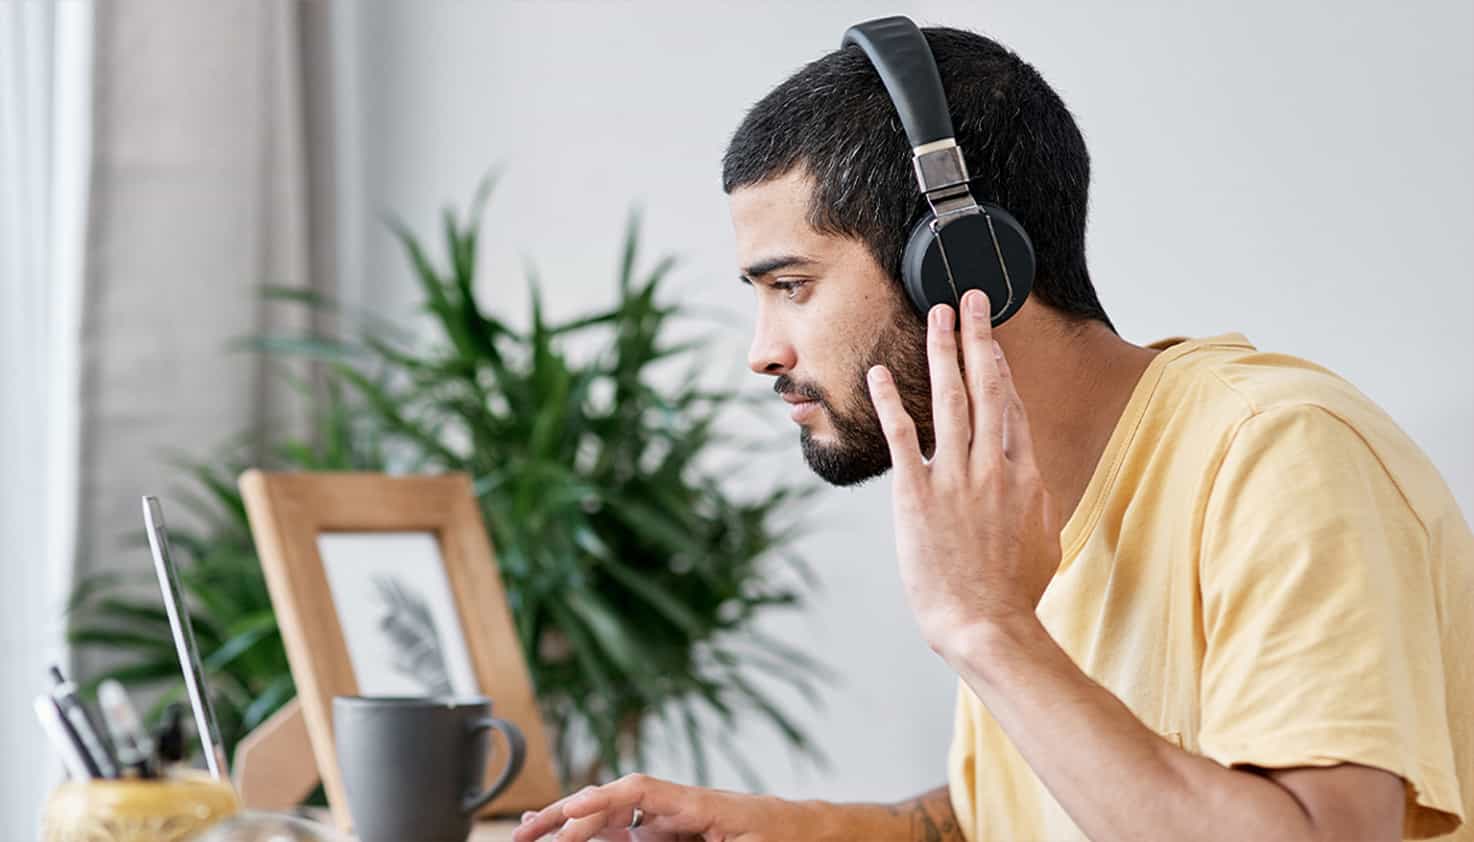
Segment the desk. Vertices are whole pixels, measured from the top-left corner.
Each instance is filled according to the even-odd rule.
[[[510,842],[514,830],[519,826],[515,820],[479,821],[474,826],[468,842]],[[329,827],[333,826],[329,815],[326,810],[310,809],[309,817]]]
[[[493,821],[491,822],[478,822],[474,826],[468,842],[510,842],[514,830],[518,827],[518,822],[506,821]]]
[[[468,842],[510,842],[512,835],[519,823],[511,821],[495,821],[493,822],[480,822],[476,823],[470,836]]]
[[[475,825],[469,842],[510,842],[514,830],[520,825],[516,822],[503,820],[491,822],[479,822]]]

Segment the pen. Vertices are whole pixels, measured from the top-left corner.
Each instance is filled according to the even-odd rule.
[[[72,729],[79,737],[83,751],[91,758],[101,777],[112,778],[118,777],[118,765],[116,756],[98,724],[76,691],[76,686],[65,678],[59,667],[52,665],[49,671],[56,684],[50,693]]]
[[[154,766],[161,770],[182,761],[184,756],[183,740],[183,709],[181,703],[171,703],[165,709],[162,723],[154,730],[155,760]]]
[[[74,779],[85,780],[99,777],[97,769],[85,752],[79,739],[65,718],[55,699],[45,694],[39,694],[34,701],[34,709],[41,726],[47,737],[61,757],[68,774]]]
[[[152,743],[142,726],[137,713],[122,685],[114,679],[107,679],[101,683],[98,689],[98,698],[103,720],[113,740],[121,769],[143,778],[154,778],[155,771],[152,767]]]

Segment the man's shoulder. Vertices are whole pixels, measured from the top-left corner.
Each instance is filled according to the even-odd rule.
[[[1262,350],[1246,343],[1209,344],[1173,361],[1178,370],[1171,375],[1180,394],[1193,396],[1183,404],[1191,408],[1186,424],[1200,426],[1201,434],[1220,441],[1219,460],[1231,448],[1253,453],[1260,470],[1303,470],[1320,460],[1365,461],[1369,468],[1386,473],[1415,511],[1423,518],[1459,520],[1459,508],[1435,464],[1390,415],[1344,377],[1323,366],[1297,356]]]
[[[1356,426],[1372,417],[1386,418],[1385,413],[1369,398],[1342,376],[1324,366],[1294,355],[1258,349],[1235,334],[1226,337],[1192,341],[1192,346],[1169,362],[1166,377],[1172,389],[1191,395],[1192,399],[1236,421],[1264,413],[1282,411],[1308,411],[1317,407]]]

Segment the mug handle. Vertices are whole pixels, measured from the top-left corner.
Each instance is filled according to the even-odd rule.
[[[495,717],[484,717],[468,723],[467,730],[468,737],[483,731],[494,730],[501,732],[507,741],[510,754],[506,764],[496,781],[486,791],[466,796],[462,801],[462,809],[465,814],[473,813],[483,807],[503,791],[521,769],[524,763],[526,746],[524,737],[515,724]]]

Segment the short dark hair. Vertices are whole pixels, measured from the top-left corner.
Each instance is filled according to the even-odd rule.
[[[1084,255],[1090,160],[1081,133],[1065,104],[1034,68],[999,43],[975,33],[951,28],[925,28],[925,34],[942,78],[958,141],[969,168],[975,196],[1008,209],[1027,228],[1035,248],[1037,265],[1033,294],[1044,304],[1076,320],[1096,319],[1110,326],[1089,276]],[[808,219],[818,230],[859,239],[898,283],[904,240],[925,207],[912,170],[910,147],[894,108],[874,68],[858,46],[848,46],[809,63],[769,93],[749,111],[734,134],[723,159],[723,189],[728,193],[805,167],[817,185]]]

